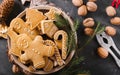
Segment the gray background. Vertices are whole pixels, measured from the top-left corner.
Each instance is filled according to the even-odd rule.
[[[84,56],[85,58],[85,60],[77,66],[80,67],[82,68],[80,69],[86,70],[90,70],[91,74],[92,75],[120,75],[120,70],[115,63],[112,57],[111,58],[111,54],[107,59],[101,59],[97,54],[97,49],[99,46],[97,42],[96,38],[94,38],[91,43],[84,48],[79,54],[80,56]],[[84,17],[78,16],[77,13],[77,7],[73,6],[73,3],[72,5],[71,0],[48,0],[51,2],[55,3],[57,7],[59,7],[63,9],[66,13],[69,12],[69,15],[74,19],[78,18],[81,23],[83,19],[87,17],[92,17],[94,18],[96,22],[100,21],[102,25],[109,25],[114,26],[117,30],[117,35],[114,37],[112,38],[114,39],[116,44],[119,49],[120,49],[119,40],[119,30],[120,26],[116,26],[112,25],[109,23],[110,17],[109,17],[105,14],[105,10],[106,6],[111,5],[112,0],[98,0],[97,2],[98,8],[97,12],[93,13],[88,13],[88,15]],[[12,71],[11,70],[11,63],[9,63],[7,55],[7,45],[6,40],[5,40],[1,38],[0,41],[0,75],[13,75]],[[15,0],[15,4],[13,10],[9,16],[8,17],[7,23],[9,26],[9,22],[14,18],[22,11],[23,11],[25,7],[21,5],[21,4],[20,0]],[[78,47],[81,47],[84,42],[86,36],[84,35],[83,30],[84,27],[82,26],[82,22],[81,25],[77,32],[78,32]],[[119,11],[120,12],[119,8],[117,10],[117,16],[120,16],[120,15]],[[83,0],[85,1],[84,4],[85,4],[87,0]],[[56,75],[58,74],[56,73],[55,73]],[[16,75],[18,75],[17,73]],[[0,0],[1,1],[3,0]]]

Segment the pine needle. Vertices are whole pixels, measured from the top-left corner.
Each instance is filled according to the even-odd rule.
[[[78,57],[80,58],[76,58],[72,59],[71,64],[70,62],[70,66],[68,66],[68,67],[63,69],[62,72],[59,73],[59,75],[67,75],[65,74],[70,75],[74,72],[79,70],[77,68],[75,71],[74,66],[79,64],[83,61],[84,61],[85,58],[83,57]],[[77,72],[76,73],[77,75]]]
[[[69,27],[69,21],[61,16],[62,15],[56,14],[55,15],[55,21],[56,19],[55,23],[58,28],[68,27],[67,26]]]
[[[84,60],[86,59],[84,57],[80,57],[78,58],[74,58],[72,64],[77,65]]]
[[[66,31],[68,35],[67,49],[68,47],[67,54],[71,53],[69,52],[74,49],[75,51],[76,46],[75,33],[77,29],[78,29],[80,24],[79,25],[79,20],[75,20],[74,23],[73,27],[74,25],[73,30],[71,28],[68,20],[64,18],[60,15],[59,14],[55,14],[55,25],[60,29],[62,29]]]
[[[76,49],[77,45],[76,46],[75,33],[76,32],[80,25],[80,23],[78,19],[77,18],[74,22],[74,31],[71,31],[71,35],[69,35],[70,37],[68,41],[68,50],[67,54],[69,54],[70,51],[74,49]],[[71,46],[72,46],[72,47],[71,48]]]
[[[105,26],[99,26],[98,30],[97,30],[96,34],[99,34],[103,32],[104,30],[105,32]]]
[[[96,27],[94,32],[92,36],[90,37],[89,38],[82,47],[78,49],[80,51],[81,50],[89,44],[95,36],[97,34],[99,34],[103,32],[105,28],[104,26],[101,26],[100,22],[98,22],[97,27]]]
[[[74,22],[74,27],[76,31],[77,31],[80,25],[80,23],[78,19],[77,18]]]

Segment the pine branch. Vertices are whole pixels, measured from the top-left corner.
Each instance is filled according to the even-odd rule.
[[[80,23],[78,19],[76,19],[74,23],[74,27],[76,31],[77,31],[80,25]]]
[[[83,57],[78,57],[80,58],[76,58],[72,59],[70,65],[62,70],[63,71],[58,74],[61,75],[65,75],[63,74],[67,75],[65,74],[69,75],[75,71],[74,66],[79,64],[83,61],[84,61],[85,58]],[[74,71],[73,72],[73,70],[74,70]]]
[[[69,54],[70,51],[77,48],[76,46],[78,45],[76,45],[75,34],[78,29],[80,25],[79,20],[77,18],[74,22],[74,31],[71,31],[71,35],[69,35],[70,37],[68,42],[69,46],[68,44],[68,50],[67,54]],[[72,47],[71,48],[71,46],[72,46]]]
[[[55,23],[58,28],[68,27],[67,26],[69,27],[69,21],[61,16],[62,15],[56,14],[55,15]]]
[[[75,20],[74,23],[73,27],[74,25],[73,29],[73,31],[70,27],[69,21],[61,16],[62,15],[55,14],[55,21],[56,19],[55,24],[59,29],[63,29],[67,32],[68,36],[67,48],[68,48],[67,54],[69,54],[70,51],[76,48],[76,44],[75,35],[76,30],[78,29],[80,24],[79,25],[79,20]]]
[[[83,73],[87,75],[89,75],[89,73],[81,71],[80,73],[79,70],[80,69],[73,70],[72,68],[76,65],[77,65],[85,59],[82,57],[76,57],[78,58],[74,58],[71,62],[70,66],[68,67],[66,67],[68,68],[64,70],[59,74],[64,74],[62,73],[66,74],[71,73],[69,74],[74,73],[79,73],[83,74]],[[95,35],[104,31],[105,27],[100,25],[100,21],[95,29],[94,33],[93,34],[87,41],[80,49],[76,49],[79,50],[75,53],[79,53],[79,51],[85,47],[85,46],[89,44],[92,39],[93,39]]]
[[[105,30],[105,26],[99,26],[98,31],[97,29],[96,34],[100,34],[101,33]]]
[[[97,34],[101,33],[105,30],[105,26],[101,26],[100,22],[98,22],[97,27],[96,27],[94,32],[92,36],[90,37],[89,38],[82,47],[78,49],[80,51],[90,43],[95,36]],[[79,52],[78,51],[78,53],[79,53]]]

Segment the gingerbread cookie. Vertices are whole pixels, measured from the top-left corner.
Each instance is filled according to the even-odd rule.
[[[13,54],[17,56],[20,56],[20,51],[16,45],[16,41],[17,37],[16,38],[17,34],[11,29],[8,29],[8,30],[7,34],[10,39],[10,45],[9,54]]]
[[[29,47],[24,50],[25,51],[24,54],[23,53],[20,57],[20,61],[21,60],[25,62],[29,60],[31,60],[33,62],[33,66],[37,69],[43,68],[45,65],[45,61],[43,57],[45,57],[43,56],[49,57],[54,55],[54,51],[55,51],[53,46],[48,46],[43,44],[43,40],[41,36],[36,36],[35,38],[31,43]]]
[[[61,57],[60,54],[60,53],[57,47],[53,41],[49,40],[45,40],[44,43],[44,44],[49,46],[53,46],[55,50],[55,57],[59,66],[61,66],[65,63],[64,62]]]
[[[47,57],[45,57],[45,67],[42,69],[45,71],[51,71],[53,68],[53,61],[51,60]]]
[[[2,37],[6,39],[7,39],[7,37],[6,33],[8,29],[7,25],[5,23],[1,23],[0,26],[0,37]]]
[[[59,48],[60,49],[62,50],[62,59],[66,59],[67,55],[67,48],[68,36],[66,32],[62,30],[57,31],[54,35],[54,40],[56,44]],[[61,40],[60,38],[59,40],[59,36],[62,36]]]
[[[24,22],[21,18],[15,18],[11,21],[10,26],[10,28],[13,28],[13,30],[20,34],[23,34],[24,33],[28,35],[33,39],[35,38],[35,35],[36,37],[39,33],[40,32],[36,29],[31,30],[29,25]]]
[[[41,27],[40,26],[41,21],[46,19],[47,17],[43,15],[44,14],[36,9],[32,9],[28,8],[26,10],[26,22],[29,26],[30,24],[30,29],[32,30],[36,28],[37,26]]]
[[[18,35],[21,36],[17,38],[16,43],[18,48],[23,51],[30,46],[30,45],[32,41],[32,39],[26,34],[22,34]]]
[[[55,40],[56,46],[57,44],[58,49],[62,49],[62,40]]]
[[[49,10],[50,11],[44,14],[48,17],[49,20],[55,20],[55,15],[58,14],[60,15],[61,13],[61,11],[56,10],[53,8],[52,8]]]
[[[47,35],[48,37],[52,38],[56,31],[58,31],[58,29],[54,23],[53,24],[53,20],[42,20],[41,23],[41,27],[42,33]]]
[[[60,60],[62,61],[58,61],[58,56],[55,55],[55,56],[50,57],[50,58],[53,62],[54,63],[54,67],[59,66],[57,65],[61,66],[66,63],[65,62],[65,61],[61,59]],[[59,55],[60,55],[60,54],[59,53]],[[56,57],[57,57],[57,58],[56,59]]]
[[[32,66],[30,66],[28,67],[30,72],[34,72],[36,69]]]
[[[25,47],[24,48],[27,48],[29,46],[30,43],[29,42],[25,42],[29,40],[31,42],[30,40],[32,40],[30,37],[29,38],[27,34],[21,34],[19,35],[16,32],[13,31],[13,29],[9,28],[7,34],[9,36],[10,39],[10,49],[9,52],[10,52],[10,54],[13,54],[19,57],[20,57],[21,54],[21,50],[23,50],[23,49],[21,49],[21,46],[25,45]],[[23,41],[21,40],[20,42],[19,39],[21,39],[22,37]],[[22,43],[21,42],[24,42],[25,44]],[[26,40],[24,41],[24,40]],[[27,46],[26,46],[27,45]]]

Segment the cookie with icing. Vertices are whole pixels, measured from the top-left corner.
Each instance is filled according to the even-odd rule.
[[[16,56],[20,57],[22,53],[20,52],[23,50],[28,47],[30,43],[32,40],[27,34],[22,34],[18,35],[17,33],[12,30],[14,29],[9,28],[7,34],[10,39],[10,49],[9,50],[10,54],[16,55]],[[25,46],[24,47],[24,48],[21,47]],[[20,40],[21,39],[23,40]]]
[[[13,30],[20,34],[23,34],[24,33],[28,35],[33,39],[35,38],[35,36],[39,35],[39,31],[36,29],[31,30],[29,25],[24,22],[21,18],[15,18],[11,21],[10,26],[10,28],[13,28]]]
[[[55,57],[54,62],[56,60],[58,65],[61,66],[65,63],[64,62],[61,57],[59,50],[54,42],[50,40],[46,40],[45,39],[44,44],[49,46],[53,46],[55,50]],[[50,58],[51,58],[51,57],[50,56]]]
[[[47,35],[48,37],[53,38],[53,34],[54,35],[57,30],[58,32],[58,30],[57,26],[53,23],[53,20],[42,20],[41,23],[41,27],[42,33]]]
[[[45,71],[51,71],[53,69],[53,65],[54,65],[52,60],[51,60],[47,57],[45,57],[45,67],[42,69]]]
[[[26,22],[30,27],[31,30],[35,29],[35,28],[41,24],[41,21],[46,19],[47,18],[42,12],[37,10],[38,9],[27,8],[26,11]]]
[[[53,8],[52,8],[49,10],[50,11],[44,14],[47,16],[48,20],[55,20],[55,15],[58,14],[59,14],[60,16],[61,12],[62,11],[56,10]]]
[[[45,57],[50,57],[54,55],[55,51],[53,46],[48,46],[43,44],[43,40],[41,36],[36,36],[34,40],[33,40],[29,46],[29,47],[24,50],[25,51],[24,54],[21,55],[20,58],[21,61],[25,62],[29,60],[33,62],[33,66],[37,69],[43,68],[45,66],[45,62],[44,57],[47,56]]]
[[[68,39],[68,36],[66,32],[62,30],[57,31],[54,35],[54,40],[59,49],[62,50],[62,59],[66,59],[67,55],[67,45],[68,41],[67,43]],[[60,38],[59,40],[59,36],[62,36],[61,40]]]

